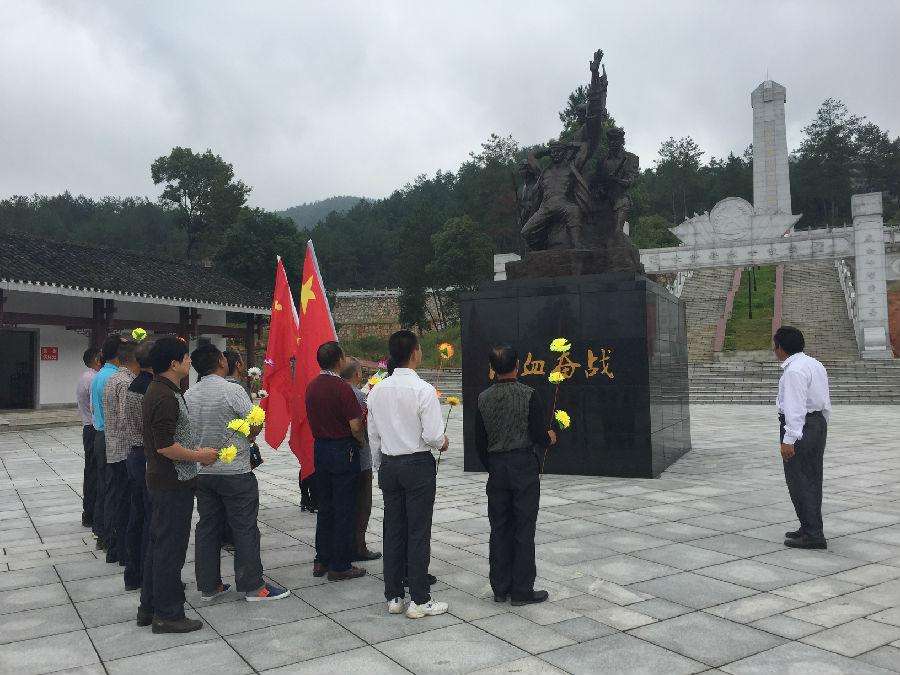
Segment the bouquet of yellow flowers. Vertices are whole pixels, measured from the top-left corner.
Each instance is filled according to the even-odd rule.
[[[250,411],[245,418],[236,418],[231,420],[227,425],[227,429],[231,431],[229,439],[236,433],[249,437],[253,427],[262,427],[265,421],[265,412],[259,405],[253,405]],[[222,448],[219,452],[218,461],[227,464],[232,463],[236,457],[238,452],[236,445],[232,444]]]

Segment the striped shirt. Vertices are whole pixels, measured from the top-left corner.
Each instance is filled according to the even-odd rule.
[[[128,388],[135,377],[131,370],[121,366],[118,371],[109,377],[105,384],[103,391],[103,400],[105,427],[107,464],[123,461],[127,458],[128,447],[125,423],[125,399]]]
[[[185,393],[185,400],[187,404],[193,436],[193,445],[197,447],[210,447],[219,449],[234,444],[238,450],[237,456],[231,464],[225,464],[218,461],[211,465],[200,467],[200,474],[239,474],[251,472],[250,454],[248,438],[239,433],[227,429],[228,423],[233,419],[246,417],[253,405],[247,393],[241,385],[227,380],[217,375],[206,375]]]

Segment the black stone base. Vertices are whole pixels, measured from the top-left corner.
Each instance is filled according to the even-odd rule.
[[[549,414],[555,388],[546,378],[557,365],[560,355],[549,351],[549,343],[556,337],[566,337],[573,345],[568,357],[576,365],[573,376],[560,385],[557,407],[571,414],[572,428],[559,433],[560,442],[547,453],[545,473],[656,478],[690,448],[687,348],[684,305],[661,286],[638,274],[611,273],[546,279],[523,279],[483,284],[477,292],[463,296],[461,304],[465,471],[483,471],[474,443],[477,395],[490,384],[489,350],[494,343],[507,342],[518,348],[523,368],[521,381],[539,390]]]

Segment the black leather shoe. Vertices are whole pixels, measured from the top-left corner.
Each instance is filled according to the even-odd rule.
[[[382,558],[382,553],[378,552],[374,552],[367,549],[366,551],[358,553],[351,559],[351,562],[366,561],[373,561]]]
[[[510,601],[512,606],[522,606],[530,604],[534,604],[543,602],[547,600],[549,596],[548,592],[544,590],[534,590],[529,598],[527,597],[519,599],[514,598]]]
[[[154,618],[152,622],[152,631],[154,634],[163,633],[186,633],[200,630],[203,626],[202,621],[184,617],[177,620],[166,620]]]
[[[496,594],[495,592],[494,597],[494,602],[501,603],[505,603],[509,599],[509,595],[507,594]]]
[[[153,622],[153,618],[152,613],[145,610],[139,607],[137,613],[136,622],[137,626],[141,627],[145,627],[150,626]]]
[[[787,539],[799,539],[802,535],[802,531],[798,529],[794,531],[785,532],[784,537]]]
[[[823,538],[813,538],[804,535],[793,539],[787,539],[784,541],[784,545],[791,548],[810,549],[827,549],[827,541]]]
[[[321,577],[325,576],[328,571],[328,567],[323,564],[318,562],[314,562],[313,571],[313,577]]]

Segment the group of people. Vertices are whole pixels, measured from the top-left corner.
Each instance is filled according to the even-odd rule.
[[[248,416],[253,403],[236,377],[241,369],[240,357],[204,342],[189,355],[186,342],[173,336],[136,344],[111,335],[100,349],[84,352],[85,372],[78,383],[77,398],[84,422],[85,475],[83,525],[91,527],[108,562],[123,565],[126,589],[142,589],[136,623],[161,633],[198,630],[203,624],[184,615],[185,587],[181,580],[196,495],[197,511],[195,573],[202,600],[211,600],[231,590],[221,577],[221,548],[230,543],[235,553],[235,586],[249,602],[285,598],[290,592],[264,581],[258,528],[259,490],[253,470],[260,460],[253,441],[262,426],[251,427],[247,436],[228,434],[228,421]],[[450,447],[437,391],[415,372],[423,357],[417,335],[402,329],[389,337],[389,375],[363,393],[361,365],[333,341],[318,346],[319,372],[304,394],[314,444],[317,517],[312,575],[334,582],[363,577],[367,570],[352,563],[379,559],[382,554],[368,550],[365,538],[371,512],[373,474],[383,495],[383,574],[387,612],[415,619],[447,613],[449,605],[430,596],[435,577],[429,574],[431,529],[437,478],[436,456]],[[478,396],[475,424],[477,453],[488,472],[489,578],[495,601],[521,605],[546,601],[549,593],[535,588],[535,532],[540,496],[540,452],[558,441],[537,391],[518,381],[520,360],[514,347],[497,344],[488,355],[496,381]],[[804,341],[801,331],[785,326],[774,335],[774,351],[784,367],[777,402],[781,425],[781,450],[788,487],[801,527],[785,534],[787,547],[827,548],[822,527],[822,462],[830,407],[827,374],[819,362],[803,353]],[[218,449],[228,441],[239,449],[233,462],[220,462]],[[200,381],[184,393],[181,386],[193,363]]]
[[[107,338],[100,349],[89,348],[84,355],[86,370],[78,381],[76,398],[82,417],[85,460],[82,525],[92,528],[98,550],[105,550],[107,563],[123,566],[126,590],[141,590],[136,622],[156,633],[190,632],[202,628],[202,622],[184,616],[185,586],[180,578],[189,542],[195,499],[199,516],[195,536],[195,574],[202,601],[209,601],[231,590],[222,580],[220,565],[222,546],[230,546],[235,554],[235,588],[248,602],[286,598],[290,592],[263,580],[258,523],[259,491],[253,470],[254,440],[262,426],[251,427],[247,436],[228,431],[229,420],[246,418],[254,404],[238,379],[243,365],[239,354],[204,341],[191,354],[185,340],[163,336],[154,341],[133,342],[116,335]],[[230,444],[238,449],[232,462],[219,461],[219,449]],[[181,384],[188,378],[192,363],[200,380],[184,393]]]
[[[373,465],[383,497],[383,573],[387,611],[415,619],[447,613],[449,604],[434,599],[429,590],[437,579],[429,574],[431,527],[436,491],[437,465],[434,454],[448,451],[449,443],[436,389],[417,375],[416,369],[422,363],[422,351],[416,334],[402,329],[388,339],[389,375],[370,389],[366,398],[348,380],[359,382],[359,363],[345,356],[338,342],[323,343],[316,353],[321,372],[310,384],[306,393],[307,414],[315,441],[316,488],[319,504],[313,574],[337,581],[365,576],[367,570],[353,565],[367,549],[354,526],[362,521],[354,513],[368,520],[368,511],[360,508],[358,494],[367,492],[371,500],[371,477],[361,479],[360,460]],[[489,357],[498,381],[479,396],[477,421],[479,453],[490,474],[487,487],[490,524],[490,579],[495,601],[522,605],[547,600],[548,592],[534,589],[536,575],[534,541],[540,489],[539,451],[557,442],[555,432],[547,427],[544,406],[535,390],[517,381],[520,360],[514,348],[504,344],[493,349]]]

